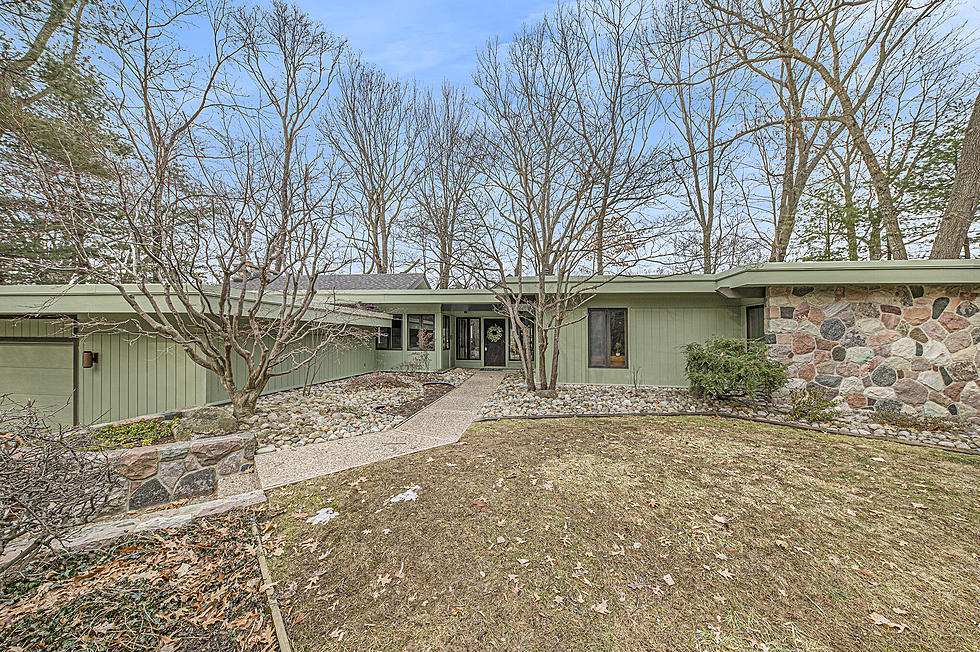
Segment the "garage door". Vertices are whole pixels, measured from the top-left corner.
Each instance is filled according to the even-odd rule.
[[[0,340],[0,395],[8,395],[17,402],[34,401],[36,406],[49,414],[56,423],[63,425],[73,425],[74,415],[74,379],[73,364],[74,348],[72,342],[14,342]]]

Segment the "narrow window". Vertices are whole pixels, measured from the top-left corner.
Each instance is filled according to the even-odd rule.
[[[392,316],[392,326],[388,327],[380,327],[377,334],[376,347],[377,350],[402,350],[402,315],[398,314]]]
[[[753,340],[760,341],[764,339],[764,306],[750,306],[746,308],[746,336],[748,340],[753,341]]]
[[[588,314],[588,331],[589,367],[598,367],[627,368],[627,314],[626,309],[589,309]]]
[[[434,314],[410,314],[407,316],[408,328],[408,350],[418,351],[421,350],[433,350],[434,346]]]
[[[457,353],[456,358],[459,360],[481,360],[481,334],[480,332],[481,322],[480,318],[457,318]]]
[[[521,319],[525,329],[524,336],[529,339],[529,350],[531,359],[534,359],[534,323],[533,318],[529,315],[522,315]],[[509,330],[510,343],[509,346],[509,359],[512,361],[520,361],[519,342],[510,328]],[[518,328],[518,336],[520,336],[520,329]]]
[[[449,315],[442,315],[442,347],[444,351],[450,350],[451,346],[450,321],[451,321]]]

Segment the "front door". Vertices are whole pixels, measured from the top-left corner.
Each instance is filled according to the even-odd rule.
[[[506,345],[507,338],[506,323],[504,319],[483,319],[484,329],[484,365],[490,367],[501,367],[505,366]]]

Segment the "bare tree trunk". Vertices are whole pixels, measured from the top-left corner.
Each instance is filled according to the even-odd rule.
[[[978,94],[964,135],[955,177],[946,208],[941,219],[939,229],[930,254],[931,259],[945,259],[958,258],[960,251],[967,252],[967,235],[975,215],[980,194],[980,94]]]

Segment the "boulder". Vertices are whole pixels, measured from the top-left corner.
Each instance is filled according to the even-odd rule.
[[[926,402],[929,391],[924,385],[914,380],[907,378],[897,379],[893,386],[896,398],[906,405],[920,405]]]
[[[872,382],[878,386],[892,386],[898,379],[896,371],[887,365],[878,365],[872,374]]]
[[[156,505],[164,504],[170,501],[170,494],[160,481],[154,478],[140,485],[131,493],[129,501],[129,508],[135,510]]]
[[[157,465],[159,457],[157,448],[152,447],[141,447],[120,452],[112,457],[113,469],[128,480],[141,480],[152,477],[157,471]]]
[[[951,332],[964,329],[969,328],[971,324],[969,320],[961,316],[951,312],[944,312],[939,318],[939,323],[943,325],[945,329]]]
[[[914,326],[921,324],[930,319],[931,315],[931,310],[926,307],[917,306],[915,307],[908,307],[903,311],[903,315],[907,323]]]
[[[175,438],[183,440],[199,439],[226,435],[238,431],[238,423],[234,416],[227,410],[216,406],[205,406],[188,413],[174,425],[173,430]]]
[[[938,319],[943,312],[950,304],[950,299],[947,297],[939,297],[935,299],[932,308],[932,319]]]
[[[212,466],[183,476],[178,482],[173,493],[174,500],[212,494],[215,490],[217,485],[215,470]]]
[[[223,437],[197,441],[193,442],[190,447],[190,452],[194,454],[201,464],[205,466],[213,465],[219,460],[232,452],[243,448],[244,442],[241,437]]]

